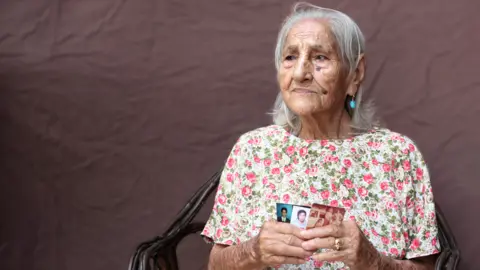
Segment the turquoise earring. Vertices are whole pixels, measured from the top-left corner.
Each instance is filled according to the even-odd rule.
[[[351,101],[350,99],[349,105],[351,109],[355,109],[356,105],[356,103],[354,99],[355,99],[355,96],[352,96]]]

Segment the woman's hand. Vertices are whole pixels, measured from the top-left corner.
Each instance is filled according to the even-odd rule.
[[[330,249],[332,250],[315,254],[311,257],[318,261],[342,261],[352,269],[368,269],[374,267],[378,262],[380,255],[373,245],[369,242],[354,221],[343,221],[340,225],[332,224],[322,227],[301,231],[300,237],[308,241],[302,242],[302,247],[306,250],[315,251],[321,248]]]
[[[263,225],[257,237],[253,246],[254,254],[255,259],[263,265],[266,266],[272,266],[284,264],[301,264],[305,263],[307,258],[308,258],[314,253],[303,249],[301,245],[305,243],[301,238],[301,234],[302,230],[292,224],[270,221]]]

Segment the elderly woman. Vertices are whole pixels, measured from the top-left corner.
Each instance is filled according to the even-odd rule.
[[[306,4],[297,4],[279,32],[275,56],[280,91],[274,107],[274,124],[245,133],[238,140],[232,150],[224,168],[212,213],[201,235],[214,244],[210,254],[209,269],[262,269],[273,267],[280,269],[433,269],[436,254],[439,250],[434,202],[428,171],[421,153],[411,139],[382,127],[375,121],[373,110],[362,98],[362,85],[366,71],[364,36],[355,22],[342,12]],[[343,222],[312,229],[302,230],[291,224],[276,222],[276,202],[310,206],[314,203],[346,208]]]

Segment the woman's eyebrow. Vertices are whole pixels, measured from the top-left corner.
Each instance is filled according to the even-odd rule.
[[[327,47],[323,46],[320,44],[315,44],[311,46],[310,45],[311,50],[317,51],[330,52]]]
[[[327,48],[329,47],[324,46],[321,44],[315,44],[308,46],[310,51],[318,51],[329,52],[331,51]],[[284,52],[297,52],[298,50],[298,46],[296,45],[288,45],[284,50]]]
[[[290,45],[286,47],[284,51],[285,52],[291,52],[289,53],[293,52],[297,52],[298,50],[298,46],[296,45]]]

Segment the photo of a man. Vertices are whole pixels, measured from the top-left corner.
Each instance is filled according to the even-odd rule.
[[[277,203],[276,206],[276,218],[278,222],[289,223],[291,222],[292,214],[292,207],[294,207],[290,204],[281,203]]]
[[[278,216],[277,219],[278,222],[290,223],[290,219],[287,218],[288,212],[287,208],[286,207],[282,207],[281,210],[281,216]]]
[[[310,211],[310,207],[303,205],[296,205],[281,203],[277,203],[276,207],[277,211],[276,216],[277,222],[288,223],[292,224],[302,229],[304,229],[307,227],[308,219]]]
[[[307,222],[310,210],[310,208],[309,207],[301,206],[293,206],[292,217],[292,219],[291,224],[292,224],[302,229],[305,229],[307,226]]]

